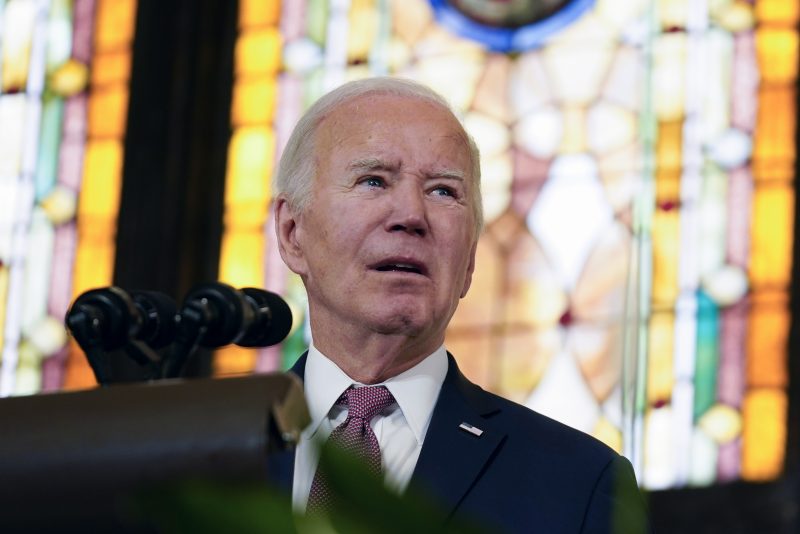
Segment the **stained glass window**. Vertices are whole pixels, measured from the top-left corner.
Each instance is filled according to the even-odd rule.
[[[130,49],[136,4],[134,0],[8,0],[0,3],[0,250],[0,324],[2,328],[2,360],[0,368],[0,395],[22,394],[95,384],[83,356],[70,353],[62,320],[73,296],[91,287],[110,284],[112,267],[127,101]]]
[[[593,434],[631,457],[645,486],[654,489],[738,479],[773,479],[782,469],[786,424],[788,304],[794,217],[795,101],[798,2],[781,0],[745,2],[630,1],[560,2],[562,13],[538,14],[532,25],[548,23],[525,41],[497,41],[498,26],[474,16],[468,24],[448,14],[460,3],[418,0],[315,0],[283,2],[242,2],[231,142],[222,273],[238,285],[258,282],[288,297],[299,323],[284,345],[230,366],[219,359],[219,373],[287,367],[305,346],[308,335],[302,284],[280,264],[265,204],[247,207],[268,197],[269,166],[275,161],[298,115],[320,95],[349,79],[388,74],[414,78],[445,94],[481,148],[486,229],[480,239],[475,279],[448,329],[446,342],[466,374],[483,386]]]

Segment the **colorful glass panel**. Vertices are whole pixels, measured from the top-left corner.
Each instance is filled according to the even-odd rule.
[[[778,475],[782,466],[786,425],[788,305],[794,218],[795,112],[798,1],[711,2],[598,0],[562,20],[563,24],[509,53],[497,44],[493,32],[465,31],[441,14],[445,3],[420,0],[307,1],[281,3],[279,19],[269,18],[244,4],[240,10],[241,40],[251,28],[264,32],[280,29],[281,62],[275,66],[265,44],[264,66],[252,68],[276,83],[239,72],[232,114],[233,127],[260,125],[275,133],[268,160],[275,162],[300,112],[326,91],[349,79],[386,73],[417,79],[445,95],[481,148],[486,226],[477,248],[477,267],[472,287],[453,319],[445,340],[467,375],[486,387],[592,433],[631,457],[645,487],[656,488],[707,484],[740,478],[763,480]],[[264,284],[289,298],[298,325],[281,348],[263,351],[253,366],[260,370],[290,365],[308,341],[306,302],[300,281],[282,266],[272,237],[270,214],[251,206],[253,217],[226,215],[227,235],[234,236],[235,218],[249,221],[249,233],[265,228]],[[242,186],[229,173],[229,187],[258,190],[251,199],[263,198],[263,185]],[[256,260],[227,257],[224,262]],[[270,170],[257,174],[267,181]]]

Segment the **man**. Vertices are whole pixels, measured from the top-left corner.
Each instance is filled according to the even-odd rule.
[[[325,483],[318,480],[316,442],[348,431],[350,406],[357,406],[351,395],[377,392],[386,397],[374,417],[369,413],[359,432],[368,439],[388,485],[402,492],[411,484],[434,496],[451,517],[475,519],[511,532],[612,532],[612,523],[634,525],[625,532],[642,532],[646,521],[630,463],[596,440],[483,390],[465,379],[443,345],[445,330],[459,300],[467,294],[475,264],[475,249],[482,223],[478,150],[442,98],[427,88],[401,79],[375,78],[346,84],[316,102],[298,123],[283,154],[276,179],[275,221],[280,252],[288,267],[301,276],[308,294],[312,347],[293,369],[304,381],[312,421],[297,448],[291,477],[293,502],[301,510],[315,505]]]

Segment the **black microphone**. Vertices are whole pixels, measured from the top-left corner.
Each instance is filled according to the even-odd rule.
[[[168,295],[153,291],[127,291],[115,286],[88,290],[77,298],[67,313],[65,322],[73,336],[80,342],[80,337],[90,336],[107,351],[121,348],[134,339],[142,341],[154,348],[162,347],[174,340],[177,308],[175,302]]]
[[[246,347],[262,347],[276,344],[283,340],[290,331],[292,320],[291,312],[285,301],[278,295],[259,288],[246,288],[239,290],[220,282],[197,285],[186,297],[180,313],[181,322],[199,323],[205,329],[198,341],[199,345],[209,348],[218,347],[233,343]]]
[[[102,385],[106,385],[120,378],[114,376],[110,353],[124,347],[126,353],[141,365],[146,366],[158,363],[159,358],[151,349],[168,345],[176,336],[176,304],[168,295],[152,291],[135,291],[127,292],[115,286],[88,290],[77,298],[66,314],[65,323],[73,337],[85,353],[97,380]],[[147,377],[152,373],[148,370]]]
[[[185,298],[179,314],[179,322],[174,345],[170,354],[162,365],[162,378],[180,377],[188,360],[198,346],[213,348],[235,343],[245,347],[269,346],[278,343],[288,335],[292,321],[291,311],[286,303],[276,294],[256,288],[238,290],[227,284],[216,282],[195,286]]]
[[[255,312],[253,322],[246,327],[242,336],[235,344],[244,347],[262,347],[275,345],[283,340],[290,332],[293,319],[291,311],[288,305],[279,295],[263,289],[248,287],[240,289]]]

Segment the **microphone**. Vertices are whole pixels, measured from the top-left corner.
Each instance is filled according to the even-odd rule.
[[[168,295],[154,291],[134,291],[128,292],[116,286],[88,290],[79,296],[68,311],[65,320],[67,327],[80,344],[82,338],[90,337],[107,351],[121,348],[133,339],[142,341],[154,348],[164,347],[174,339],[176,327],[176,304]]]
[[[122,348],[141,365],[156,364],[160,358],[150,349],[166,346],[176,337],[176,304],[169,296],[153,291],[135,291],[127,292],[115,286],[88,290],[78,297],[66,314],[65,323],[73,337],[83,350],[98,382],[104,386],[120,378],[116,376],[107,353]]]
[[[258,288],[244,288],[239,290],[220,282],[198,285],[187,295],[180,313],[181,322],[198,322],[205,330],[197,342],[208,349],[234,343],[244,347],[262,347],[277,344],[288,335],[292,322],[292,315],[289,307],[281,297],[274,293]]]
[[[291,311],[288,305],[279,295],[263,289],[247,287],[241,290],[249,304],[254,310],[254,320],[246,327],[242,336],[235,344],[244,347],[262,347],[275,345],[283,340],[290,332],[293,319]]]
[[[277,344],[289,334],[292,321],[291,311],[285,301],[277,295],[262,289],[246,288],[239,290],[220,282],[199,285],[192,289],[186,297],[179,315],[179,323],[172,350],[162,367],[162,378],[174,378],[180,376],[188,359],[198,346],[213,348],[233,343],[246,347],[261,347]]]

